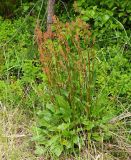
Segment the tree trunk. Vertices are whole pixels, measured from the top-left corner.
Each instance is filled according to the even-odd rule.
[[[48,4],[47,15],[47,32],[50,33],[51,33],[51,26],[53,22],[52,18],[54,15],[54,10],[55,0],[48,0]]]

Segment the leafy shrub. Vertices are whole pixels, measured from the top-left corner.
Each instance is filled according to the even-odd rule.
[[[131,7],[131,2],[122,0],[123,1],[100,1],[82,0],[78,0],[74,2],[74,9],[76,13],[77,17],[78,16],[88,23],[91,24],[92,31],[96,38],[98,42],[98,47],[104,47],[105,45],[109,45],[110,42],[116,44],[116,40],[117,40],[117,44],[119,40],[124,41],[124,43],[125,43],[129,44],[130,30],[130,21],[131,15],[130,17]],[[121,42],[119,42],[119,43],[123,43]]]
[[[117,26],[111,22],[113,22],[113,18],[115,18],[119,21],[128,29],[130,28],[130,24],[131,16],[130,17],[131,9],[131,2],[129,1],[120,0],[122,1],[117,0],[115,1],[107,0],[109,1],[103,1],[105,0],[100,1],[94,0],[96,1],[88,0],[77,0],[74,5],[77,12],[79,12],[85,20],[92,22],[94,22],[94,26],[97,27],[101,27],[106,24],[109,20],[110,22],[110,27],[108,24],[108,28],[109,27],[115,28]]]

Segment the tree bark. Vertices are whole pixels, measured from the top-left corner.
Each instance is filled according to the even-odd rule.
[[[48,0],[48,4],[47,15],[47,32],[50,33],[51,33],[51,26],[53,22],[52,16],[53,18],[54,14],[54,10],[55,0]]]

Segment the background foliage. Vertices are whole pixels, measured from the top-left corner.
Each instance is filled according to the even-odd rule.
[[[37,155],[47,154],[47,158],[51,156],[57,158],[67,154],[78,155],[86,148],[90,148],[92,143],[96,143],[96,149],[100,149],[99,145],[102,143],[116,145],[118,145],[121,140],[125,146],[125,143],[115,135],[120,134],[124,137],[126,142],[130,142],[131,138],[129,135],[130,126],[128,124],[128,117],[124,122],[121,120],[112,124],[111,120],[119,115],[130,111],[131,95],[130,89],[131,87],[131,76],[130,61],[131,51],[130,34],[131,6],[130,1],[121,0],[111,1],[97,0],[93,1],[89,0],[65,1],[57,1],[55,8],[56,14],[58,18],[52,29],[55,34],[53,40],[45,39],[43,46],[46,58],[41,65],[34,33],[34,29],[36,24],[36,19],[39,20],[41,29],[45,30],[45,19],[46,1],[19,1],[11,0],[0,2],[0,62],[0,101],[7,106],[15,108],[24,108],[24,113],[30,113],[31,117],[35,114],[37,124],[34,128],[33,133],[33,141],[35,142],[36,152]],[[118,157],[122,159],[129,156],[127,151],[124,155],[121,148],[120,153],[116,153],[113,149],[111,152],[112,157]],[[126,130],[124,133],[120,131]],[[91,69],[89,72],[89,65]]]

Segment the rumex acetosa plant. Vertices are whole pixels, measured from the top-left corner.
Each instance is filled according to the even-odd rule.
[[[46,91],[49,98],[45,103],[45,108],[38,113],[38,119],[37,136],[34,136],[34,139],[37,143],[37,148],[36,153],[43,154],[49,150],[53,155],[60,156],[63,151],[68,151],[73,152],[75,148],[81,150],[82,146],[90,142],[89,140],[91,136],[91,131],[94,127],[98,128],[99,124],[94,122],[97,118],[93,120],[92,111],[92,105],[95,105],[94,101],[95,93],[95,81],[94,77],[95,67],[95,52],[93,48],[94,41],[90,30],[90,26],[85,22],[78,18],[76,20],[69,23],[63,24],[57,17],[53,17],[54,23],[52,27],[52,34],[47,32],[43,33],[39,27],[39,25],[36,26],[35,33],[39,51],[40,55],[40,60],[43,72],[46,76],[45,82],[46,86]],[[98,135],[96,139],[99,139]]]
[[[37,41],[39,49],[40,55],[40,59],[42,66],[43,71],[46,75],[48,80],[48,88],[52,94],[52,103],[56,94],[64,97],[68,102],[72,106],[75,97],[80,98],[81,102],[85,104],[84,112],[90,113],[90,109],[91,95],[91,83],[93,82],[94,60],[95,53],[93,51],[91,41],[91,34],[89,25],[82,20],[78,19],[74,22],[63,24],[54,16],[54,24],[52,28],[53,32],[51,39],[48,32],[42,33],[37,25],[36,31]],[[73,109],[77,109],[77,107]]]

